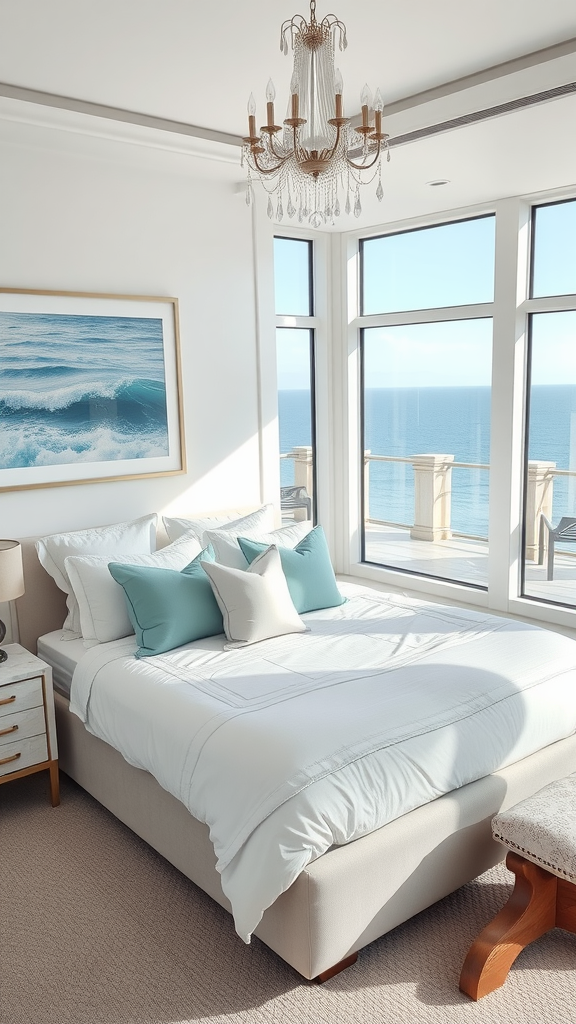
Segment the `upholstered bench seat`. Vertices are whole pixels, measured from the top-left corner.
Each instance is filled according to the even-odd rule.
[[[525,946],[555,926],[576,933],[576,773],[547,786],[532,796],[492,819],[493,838],[509,849],[505,864],[516,876],[514,889],[507,904],[482,932],[472,945],[464,963],[460,980],[460,989],[476,1000],[502,985],[514,960]]]
[[[528,860],[539,865],[559,877],[576,884],[576,773],[549,785],[532,796],[504,812],[495,816],[492,821],[492,833],[495,839]]]

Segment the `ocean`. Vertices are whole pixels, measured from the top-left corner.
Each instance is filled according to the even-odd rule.
[[[14,468],[146,458],[167,455],[169,451],[162,329],[161,318],[145,318],[0,312],[0,468]]]
[[[455,461],[488,464],[490,460],[490,387],[428,387],[422,388],[367,389],[365,395],[365,449],[374,454],[406,457],[423,453],[453,454]],[[569,385],[536,385],[531,388],[529,459],[555,462],[559,469],[576,469],[576,387]],[[370,462],[369,509],[371,518],[411,525],[414,519],[413,469],[409,464]],[[488,533],[489,472],[485,470],[452,469],[452,527],[454,531],[485,538]],[[280,451],[284,454],[294,445],[311,445],[310,397],[307,390],[279,391]],[[555,478],[553,516],[555,523],[563,514],[576,514],[576,478]],[[281,465],[282,484],[292,483],[292,460],[282,460]]]

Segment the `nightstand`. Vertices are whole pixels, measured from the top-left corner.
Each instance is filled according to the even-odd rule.
[[[51,667],[18,644],[9,644],[4,646],[9,658],[0,667],[0,784],[14,780],[39,771],[48,770],[50,774],[50,794],[53,807],[60,803],[56,732]]]

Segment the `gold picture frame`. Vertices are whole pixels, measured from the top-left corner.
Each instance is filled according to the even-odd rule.
[[[178,306],[177,298],[6,288],[0,288],[0,491],[65,486],[182,474],[186,469]]]

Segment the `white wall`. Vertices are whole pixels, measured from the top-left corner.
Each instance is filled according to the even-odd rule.
[[[4,116],[0,108],[0,285],[10,287],[175,296],[179,299],[184,405],[188,470],[183,476],[0,493],[0,535],[21,537],[118,521],[153,511],[181,512],[257,504],[261,497],[255,304],[251,215],[241,196],[235,193],[234,182],[243,177],[238,168],[178,152],[83,133],[69,128],[48,126],[40,109],[35,123]],[[259,230],[259,259],[272,256],[272,228],[266,233]],[[260,344],[274,345],[272,316],[269,325],[259,326]]]

